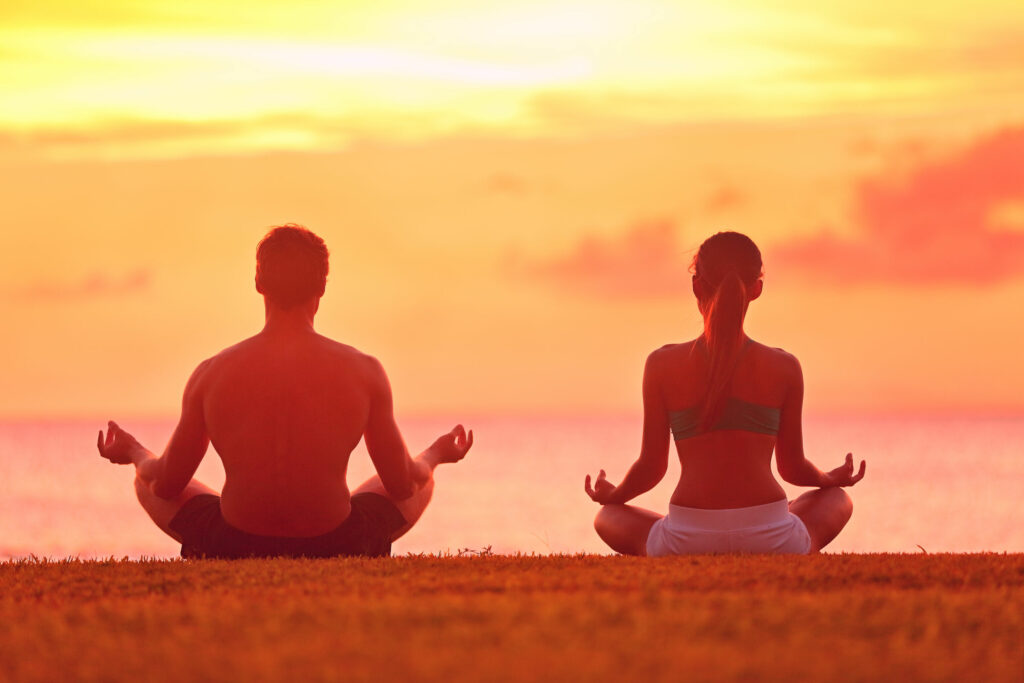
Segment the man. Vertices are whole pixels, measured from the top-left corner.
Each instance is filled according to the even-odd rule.
[[[98,439],[99,454],[116,464],[135,464],[137,497],[159,528],[182,543],[183,557],[389,555],[392,542],[408,531],[420,517],[432,496],[434,467],[461,460],[474,442],[460,424],[414,459],[410,458],[393,416],[391,388],[381,364],[374,358],[315,333],[313,324],[328,273],[328,251],[322,239],[299,225],[285,225],[269,231],[257,248],[256,290],[264,296],[266,322],[262,331],[201,363],[190,378],[185,389],[180,420],[163,455],[158,458],[112,421]],[[350,494],[346,480],[347,461],[362,437],[378,474]],[[221,495],[192,478],[211,441],[223,461],[226,477]]]

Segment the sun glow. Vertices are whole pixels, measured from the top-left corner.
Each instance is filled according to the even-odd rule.
[[[881,106],[896,112],[940,99],[966,86],[955,73],[905,71],[905,65],[880,69],[879,55],[911,56],[930,53],[918,33],[844,18],[843,13],[788,12],[724,3],[678,3],[648,0],[629,3],[385,3],[372,8],[322,3],[295,6],[290,12],[272,4],[188,3],[173,10],[160,3],[126,6],[113,3],[93,21],[47,21],[45,11],[25,17],[15,12],[1,31],[0,75],[7,86],[0,98],[0,129],[44,153],[83,157],[188,155],[196,152],[337,147],[361,138],[410,140],[467,130],[497,130],[515,134],[577,134],[610,117],[649,122],[827,114]],[[167,145],[165,135],[144,136],[156,126],[182,128],[176,145]],[[999,62],[999,51],[990,46],[981,57]]]
[[[838,409],[1016,406],[1024,376],[1005,312],[1020,307],[1024,245],[1019,169],[1024,140],[1023,6],[1012,0],[987,0],[973,7],[894,0],[888,3],[730,0],[679,3],[666,0],[275,2],[244,0],[37,0],[0,4],[0,196],[6,215],[0,238],[0,317],[14,322],[0,340],[7,392],[0,396],[0,414],[173,412],[183,379],[199,360],[254,330],[262,309],[252,286],[252,247],[268,225],[296,221],[322,233],[332,251],[332,276],[320,315],[321,330],[380,356],[391,373],[401,407],[417,411],[635,410],[643,354],[700,327],[686,287],[686,265],[703,236],[723,227],[750,232],[766,254],[768,293],[751,309],[751,333],[804,359],[811,402]]]

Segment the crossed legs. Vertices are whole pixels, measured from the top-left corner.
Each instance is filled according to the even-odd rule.
[[[817,553],[835,538],[848,522],[852,515],[853,505],[849,495],[843,488],[833,487],[808,491],[789,503],[789,510],[804,522],[812,541],[811,553]]]
[[[802,520],[811,538],[811,553],[817,553],[836,537],[850,519],[853,507],[851,498],[843,488],[824,488],[806,492],[788,504],[790,511]],[[647,509],[629,505],[616,504],[602,506],[595,519],[595,529],[603,541],[616,552],[623,554],[645,556],[647,539],[652,525],[663,516]]]
[[[402,500],[397,500],[390,495],[385,488],[379,476],[373,476],[355,489],[351,494],[370,493],[382,496],[392,502],[406,520],[406,524],[397,530],[392,536],[391,541],[396,540],[409,531],[421,517],[432,497],[434,486],[434,470],[438,464],[436,458],[429,456],[424,452],[417,456],[415,460],[426,463],[429,467],[430,475],[426,482],[409,498]]]
[[[652,525],[664,516],[655,512],[635,506],[624,504],[610,504],[601,507],[595,518],[595,529],[603,541],[619,554],[645,556],[647,539]]]
[[[220,495],[218,492],[195,479],[191,480],[183,491],[173,499],[163,499],[156,496],[145,482],[136,477],[134,484],[137,498],[144,509],[153,521],[164,533],[178,541],[182,540],[170,526],[171,522],[186,502],[195,496],[205,494]],[[396,500],[388,494],[378,476],[372,477],[355,489],[352,493],[372,493],[383,496],[392,502],[403,516],[407,523],[394,533],[391,540],[395,540],[409,531],[422,515],[431,499],[434,487],[433,470],[438,463],[432,458],[425,459],[421,455],[416,458],[430,465],[431,476],[410,498],[403,500]]]
[[[141,479],[136,478],[134,484],[137,498],[143,508],[155,524],[165,533],[179,542],[183,541],[169,525],[186,502],[195,496],[205,494],[219,495],[219,493],[195,479],[189,482],[184,491],[173,499],[165,500],[155,495]],[[374,476],[359,486],[353,493],[373,493],[383,496],[393,503],[408,522],[394,533],[391,540],[395,540],[409,531],[422,515],[431,499],[434,486],[433,472],[430,478],[412,497],[405,500],[394,500],[386,491],[379,477]]]
[[[144,509],[156,525],[163,531],[178,542],[182,541],[178,534],[170,528],[170,523],[186,502],[197,495],[208,494],[219,495],[219,493],[195,479],[191,480],[179,495],[171,499],[164,499],[157,496],[151,491],[148,484],[136,476],[134,484],[137,498]]]

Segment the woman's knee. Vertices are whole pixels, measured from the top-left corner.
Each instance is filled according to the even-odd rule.
[[[829,492],[829,503],[833,506],[837,513],[847,520],[852,516],[853,506],[852,498],[844,488],[836,487],[825,490]]]
[[[594,526],[596,531],[601,535],[602,530],[607,530],[610,526],[614,524],[614,519],[619,516],[626,505],[614,504],[608,504],[600,507],[594,519]]]
[[[808,491],[789,503],[791,508],[818,507],[822,506],[839,511],[845,510],[852,513],[852,499],[844,488],[838,487],[828,487]]]
[[[137,476],[134,479],[134,487],[137,498],[144,506],[153,495],[147,483]]]

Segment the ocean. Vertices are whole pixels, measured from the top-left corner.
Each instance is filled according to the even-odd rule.
[[[855,514],[828,552],[1024,552],[1024,515],[1021,505],[1024,478],[1024,417],[920,417],[810,416],[805,419],[805,451],[822,470],[838,466],[848,450],[869,463],[866,478],[851,490]],[[641,418],[621,417],[487,417],[463,421],[475,431],[476,443],[463,463],[439,467],[434,500],[417,526],[394,545],[394,554],[479,552],[510,553],[610,553],[593,531],[592,520],[597,508],[583,492],[583,477],[604,468],[613,482],[618,482],[638,453]],[[153,525],[134,498],[132,468],[115,466],[101,459],[95,449],[95,435],[103,420],[0,421],[0,560],[31,556],[55,558],[174,557],[179,547]],[[399,421],[411,452],[418,452],[456,420],[418,418]],[[172,420],[122,420],[122,426],[155,452],[165,444],[175,424]],[[664,512],[680,470],[673,456],[665,481],[633,503]],[[223,470],[212,447],[198,470],[198,478],[217,489],[223,482]],[[350,463],[349,481],[352,488],[373,472],[365,448],[359,446]],[[791,499],[801,490],[785,485]]]

